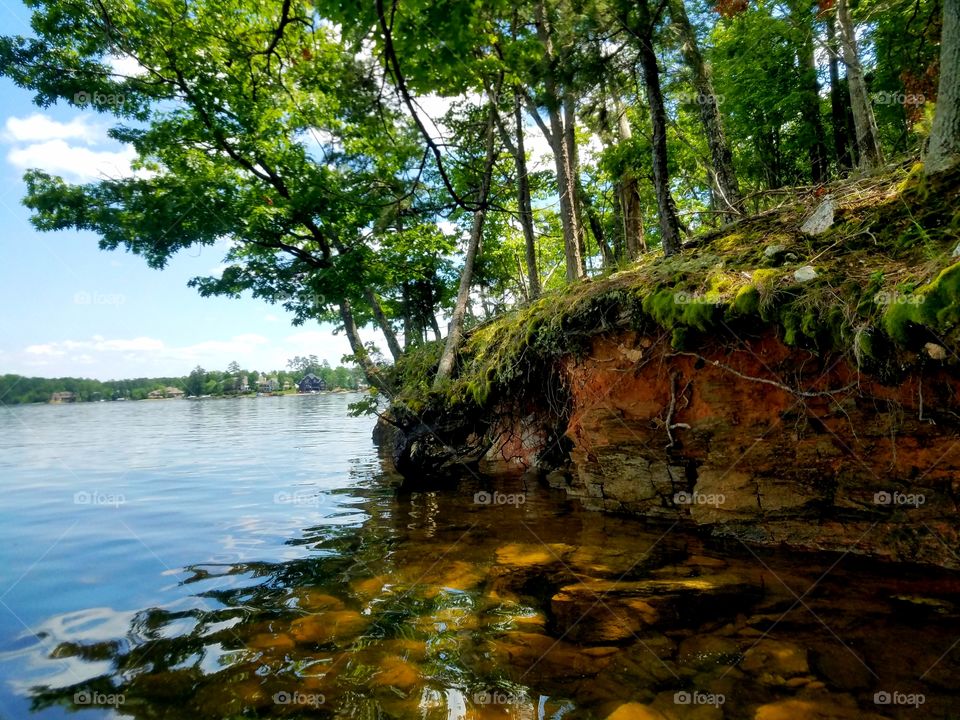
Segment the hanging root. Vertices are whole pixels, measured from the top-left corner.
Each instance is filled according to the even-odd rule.
[[[665,424],[665,427],[669,442],[665,448],[669,449],[673,448],[676,443],[672,431],[677,428],[690,429],[689,425],[685,423],[673,423],[674,414],[676,410],[677,396],[677,381],[678,373],[672,372],[670,378],[670,397]],[[684,392],[689,385],[689,384],[684,388]]]

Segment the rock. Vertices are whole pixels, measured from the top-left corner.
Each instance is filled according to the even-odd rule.
[[[952,257],[960,257],[960,243],[958,243],[955,247],[951,253]]]
[[[946,359],[948,354],[946,349],[941,345],[931,342],[927,342],[924,346],[925,351],[929,357],[935,360],[941,361]]]
[[[703,669],[725,665],[734,665],[741,657],[739,643],[729,638],[710,635],[698,635],[685,639],[680,643],[678,655],[678,664]]]
[[[782,259],[782,257],[786,249],[782,244],[773,244],[766,247],[763,252],[765,258],[771,261],[775,262]]]
[[[835,207],[835,203],[832,195],[827,195],[821,203],[814,211],[804,222],[801,226],[800,231],[806,234],[815,236],[821,234],[831,227],[834,221]]]
[[[293,648],[295,644],[292,638],[287,633],[260,633],[251,637],[247,642],[247,647],[254,649],[268,650],[271,649],[286,649]]]
[[[731,572],[693,577],[660,578],[637,581],[591,580],[562,587],[551,599],[551,608],[558,629],[573,641],[584,643],[618,642],[636,636],[644,627],[657,626],[672,627],[680,625],[687,627],[692,623],[738,613],[751,601],[755,588]]]
[[[344,605],[343,601],[318,589],[310,588],[299,588],[292,592],[292,601],[295,606],[307,612],[317,612],[327,610],[336,610],[343,609]]]
[[[520,632],[508,632],[489,642],[490,654],[498,671],[508,667],[518,678],[525,678],[526,683],[597,675],[612,662],[619,649],[612,647],[602,647],[582,648],[544,634]]]
[[[667,720],[666,716],[650,706],[634,702],[621,705],[609,715],[607,716],[607,720]]]
[[[371,620],[354,610],[340,610],[306,616],[293,621],[290,628],[290,633],[296,642],[303,644],[321,644],[353,638],[365,630]]]
[[[812,654],[813,666],[817,673],[827,681],[834,688],[844,691],[854,691],[868,689],[872,683],[872,674],[863,662],[850,650],[837,644],[822,647]]]
[[[394,687],[406,691],[421,683],[421,675],[417,668],[409,662],[397,657],[388,657],[383,659],[378,663],[379,669],[372,680],[377,686],[386,687]]]
[[[667,720],[721,720],[724,716],[722,708],[724,703],[718,702],[714,704],[705,703],[701,704],[687,703],[683,701],[691,696],[689,692],[679,691],[667,691],[658,694],[651,707],[661,712]],[[698,689],[698,693],[704,692]]]
[[[803,266],[794,271],[793,277],[798,282],[809,282],[817,277],[817,272],[812,266],[808,265],[807,266]]]
[[[654,345],[637,367],[622,355],[622,346],[643,345],[625,331],[593,338],[588,356],[562,360],[572,405],[565,435],[571,442],[572,477],[566,492],[588,507],[699,526],[707,533],[744,542],[801,549],[845,552],[960,569],[960,558],[946,549],[960,544],[960,520],[947,489],[960,474],[960,453],[950,452],[956,438],[953,425],[916,422],[916,413],[907,413],[906,424],[891,443],[889,427],[862,398],[872,395],[915,408],[920,368],[908,369],[898,385],[884,385],[844,359],[820,378],[801,349],[788,347],[772,332],[758,329],[759,336],[744,339],[744,348],[699,348],[702,360]],[[909,508],[872,528],[877,477],[916,477],[915,469],[936,467],[924,483],[927,502],[919,511]],[[924,406],[960,415],[960,398],[952,374],[941,380],[923,379]],[[663,380],[678,372],[678,391],[688,386],[682,402],[678,396],[674,422],[689,424],[668,461],[660,451],[667,442],[663,421],[670,406],[670,385]],[[859,376],[862,392],[835,395],[837,405],[825,397],[813,401],[808,412],[797,412],[795,393],[756,382],[765,378],[807,391],[827,391],[843,387]],[[576,552],[563,560],[579,575],[612,577],[621,561]],[[564,582],[557,565],[544,580]],[[683,504],[673,500],[681,491],[697,497]],[[643,567],[647,573],[667,563]],[[531,583],[523,595],[537,594]],[[845,463],[851,452],[860,462]]]
[[[427,643],[421,640],[405,639],[400,638],[396,639],[384,640],[379,643],[379,647],[387,652],[398,656],[403,659],[416,662],[421,662],[425,660],[427,656]]]
[[[431,561],[423,563],[412,562],[403,567],[404,579],[413,585],[426,586],[423,590],[423,595],[428,598],[435,597],[445,590],[469,591],[482,582],[485,576],[483,570],[475,563],[471,563],[461,560],[455,560],[450,562],[438,563]]]
[[[545,475],[545,480],[550,487],[556,489],[565,489],[569,487],[571,478],[569,472],[564,470],[553,470]]]
[[[923,612],[923,611],[932,612],[945,615],[953,613],[956,609],[954,604],[946,600],[938,598],[907,594],[899,594],[891,596],[891,600],[895,601],[902,606],[911,610]]]
[[[880,720],[881,716],[876,714],[862,711],[849,696],[843,695],[811,699],[794,698],[767,704],[757,708],[753,720]]]
[[[384,575],[374,577],[355,580],[351,582],[351,588],[360,598],[370,599],[380,594],[386,586],[390,583],[390,579]]]
[[[777,640],[763,639],[745,651],[743,659],[739,667],[745,672],[756,675],[769,675],[784,678],[810,673],[806,650],[795,644]]]
[[[523,567],[534,565],[546,565],[562,562],[565,556],[574,550],[573,546],[557,543],[543,545],[539,544],[527,544],[513,543],[502,546],[496,550],[496,559],[499,564],[504,565]]]

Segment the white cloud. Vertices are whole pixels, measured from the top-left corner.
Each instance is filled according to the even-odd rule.
[[[118,151],[98,150],[70,145],[60,138],[11,149],[6,156],[10,163],[21,170],[36,168],[55,174],[65,175],[75,180],[84,181],[107,177],[116,178],[132,175],[131,162],[137,157],[132,147],[125,147]]]
[[[105,59],[107,64],[116,75],[124,77],[136,77],[146,74],[147,70],[134,58],[126,55],[120,56],[109,56]]]
[[[91,125],[88,117],[77,117],[66,123],[57,121],[41,113],[36,113],[25,118],[11,117],[7,119],[2,137],[7,142],[44,142],[54,140],[76,139],[88,144],[94,144],[102,135],[102,129]]]
[[[89,376],[104,379],[127,377],[155,377],[185,375],[196,365],[209,369],[224,369],[234,359],[246,368],[261,370],[285,369],[287,360],[297,355],[315,355],[335,366],[340,364],[342,356],[351,353],[348,341],[343,334],[334,336],[330,329],[321,329],[301,331],[273,338],[254,333],[239,334],[228,338],[215,338],[185,345],[174,345],[156,337],[108,338],[98,335],[83,339],[70,339],[33,344],[7,356],[4,363],[9,372],[31,375],[40,374],[48,376]],[[382,348],[386,348],[382,335],[365,328],[362,339],[375,342]]]
[[[64,350],[57,347],[57,344],[53,343],[49,343],[45,344],[41,344],[31,345],[25,348],[24,352],[29,355],[45,357],[55,357],[62,356],[66,354]]]

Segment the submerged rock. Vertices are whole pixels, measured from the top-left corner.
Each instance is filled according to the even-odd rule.
[[[798,698],[783,700],[763,705],[756,710],[753,720],[880,720],[883,716],[867,711],[861,710],[849,695],[831,695],[812,699],[804,699]]]
[[[341,641],[355,637],[363,632],[370,623],[370,619],[353,610],[340,610],[306,616],[294,620],[290,627],[290,634],[297,643],[306,644],[322,644]]]
[[[659,711],[650,706],[634,702],[621,704],[614,712],[607,716],[607,720],[668,720],[668,718]]]
[[[743,671],[769,681],[774,684],[783,683],[786,678],[809,673],[809,667],[806,650],[795,644],[777,640],[761,639],[754,645],[746,650],[739,666]]]

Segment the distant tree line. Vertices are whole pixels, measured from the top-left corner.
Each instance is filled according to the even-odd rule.
[[[363,371],[357,367],[332,366],[313,355],[291,359],[286,370],[263,372],[243,369],[234,361],[225,371],[209,370],[197,366],[188,376],[126,379],[103,381],[85,378],[66,377],[56,378],[28,377],[15,374],[0,375],[0,405],[13,405],[49,402],[55,393],[73,393],[72,402],[92,402],[116,400],[145,400],[153,392],[175,387],[189,396],[209,395],[214,396],[235,395],[259,392],[262,379],[266,380],[274,392],[296,391],[298,383],[306,374],[311,373],[322,379],[330,390],[339,389],[356,390],[363,381]]]

